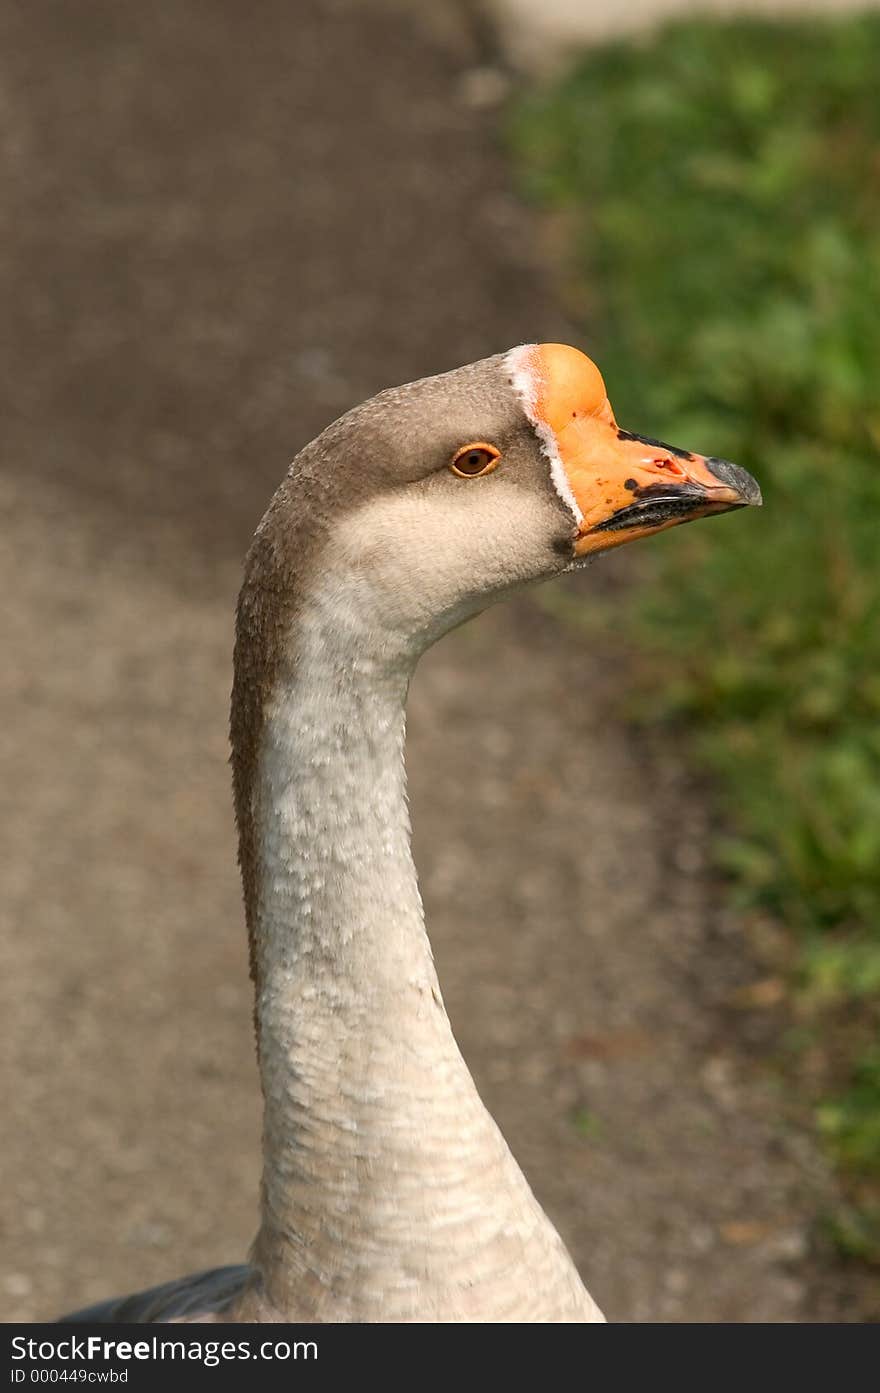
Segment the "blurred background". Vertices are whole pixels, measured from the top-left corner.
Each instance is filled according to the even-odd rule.
[[[880,680],[877,675],[880,381],[880,16],[848,13],[694,17],[688,5],[620,5],[617,23],[586,5],[477,0],[265,0],[264,5],[8,1],[0,14],[4,442],[0,464],[0,888],[4,1122],[0,1147],[0,1318],[34,1319],[245,1255],[256,1224],[259,1098],[226,758],[233,605],[248,539],[293,454],[334,416],[381,388],[533,340],[572,340],[598,358],[623,425],[738,460],[761,479],[766,509],[625,550],[582,577],[489,614],[447,639],[421,666],[410,703],[410,766],[417,860],[449,1014],[482,1093],[610,1320],[875,1320],[880,1313]]]

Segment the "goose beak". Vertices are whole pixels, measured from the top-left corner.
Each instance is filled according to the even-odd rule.
[[[599,438],[577,443],[590,445],[589,464],[581,450],[565,452],[563,464],[582,516],[574,549],[578,557],[605,550],[689,521],[748,506],[760,506],[762,500],[759,486],[748,472],[727,460],[704,456],[618,429],[612,420],[599,425]],[[589,430],[581,433],[592,438],[595,433]]]
[[[568,345],[544,344],[521,349],[515,365],[526,369],[535,388],[527,394],[528,412],[550,456],[557,488],[572,503],[579,518],[574,550],[578,557],[612,548],[694,519],[762,503],[760,488],[748,472],[726,460],[702,455],[618,428],[599,369],[586,355]]]

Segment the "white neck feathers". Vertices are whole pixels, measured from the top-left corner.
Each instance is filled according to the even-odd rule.
[[[304,602],[264,715],[258,777],[260,889],[256,926],[259,996],[257,1014],[265,1101],[263,1212],[254,1256],[268,1308],[287,1320],[591,1320],[602,1319],[481,1101],[455,1043],[438,988],[411,854],[403,759],[405,695],[413,658],[370,633],[361,581],[325,576],[321,589]]]

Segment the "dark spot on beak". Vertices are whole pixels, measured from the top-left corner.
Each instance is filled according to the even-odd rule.
[[[632,478],[627,478],[624,483],[624,488],[630,491],[636,491],[638,487],[637,481]]]
[[[638,442],[663,451],[679,458],[687,460],[693,460],[693,453],[653,438],[618,429],[617,434],[619,440]]]

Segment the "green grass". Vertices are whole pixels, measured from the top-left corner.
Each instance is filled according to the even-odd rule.
[[[716,851],[740,904],[779,917],[797,942],[799,1009],[833,1047],[816,1125],[862,1197],[872,1175],[880,1182],[880,1058],[873,1043],[880,1020],[880,98],[880,15],[829,23],[695,22],[672,27],[644,46],[614,45],[594,52],[557,85],[519,99],[511,119],[511,138],[527,195],[558,216],[568,251],[567,279],[586,345],[602,365],[618,418],[626,427],[745,464],[764,487],[765,508],[652,540],[633,635],[647,658],[641,718],[678,724],[692,735],[695,756],[714,772],[729,831]],[[880,1253],[856,1224],[863,1255]]]

